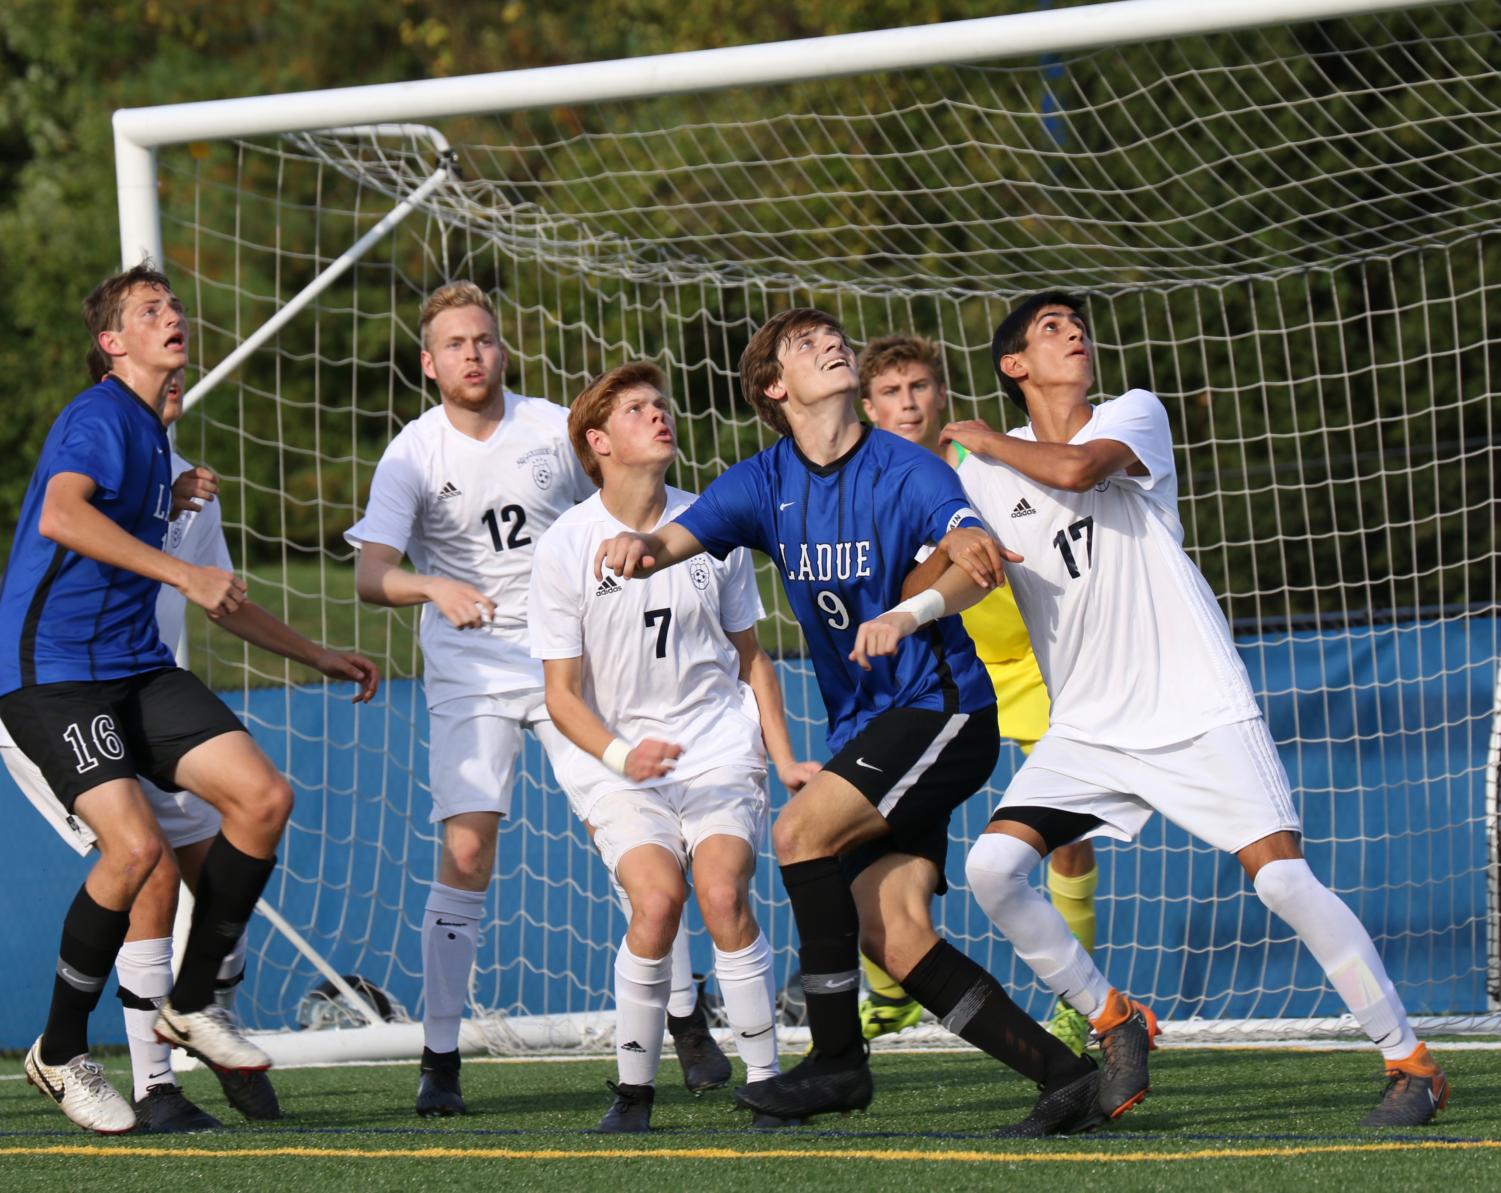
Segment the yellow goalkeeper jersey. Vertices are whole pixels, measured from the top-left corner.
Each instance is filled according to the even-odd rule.
[[[997,697],[1000,734],[1015,741],[1027,752],[1046,730],[1048,722],[1049,700],[1031,645],[1029,637],[1011,588],[1007,585],[992,593],[960,615],[975,645],[978,657],[987,670]],[[962,447],[958,447],[960,461],[967,454]]]

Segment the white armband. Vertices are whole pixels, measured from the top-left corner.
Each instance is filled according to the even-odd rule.
[[[626,773],[626,762],[632,747],[623,740],[617,737],[606,747],[601,756],[601,761],[610,769],[623,777]]]
[[[946,600],[940,592],[933,588],[928,588],[915,596],[899,603],[888,611],[894,613],[900,612],[910,614],[915,617],[918,629],[944,615],[946,611]]]

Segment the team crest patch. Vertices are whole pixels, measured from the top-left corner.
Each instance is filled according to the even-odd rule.
[[[170,524],[168,535],[169,546],[168,550],[174,552],[180,547],[186,532],[186,526],[191,520],[192,514],[186,511]]]
[[[689,561],[688,568],[690,577],[695,587],[701,590],[707,590],[711,574],[707,559],[702,554],[694,557]]]
[[[532,477],[539,489],[546,490],[550,487],[553,477],[553,467],[551,461],[545,458],[539,457],[533,459],[531,467]]]

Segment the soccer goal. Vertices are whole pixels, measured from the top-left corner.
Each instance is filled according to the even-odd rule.
[[[190,409],[177,430],[180,452],[219,471],[230,544],[258,600],[314,635],[377,657],[388,679],[375,706],[352,711],[339,687],[312,682],[198,625],[190,664],[231,698],[296,787],[298,806],[259,921],[241,1011],[252,1028],[289,1032],[279,1060],[417,1051],[419,920],[437,854],[426,789],[426,720],[412,615],[359,606],[342,532],[357,518],[377,459],[394,432],[436,400],[417,365],[416,316],[424,292],[460,276],[495,295],[517,391],[568,403],[592,375],[632,357],[653,358],[669,375],[684,456],[672,481],[695,490],[768,439],[737,392],[738,353],[761,319],[793,303],[835,311],[855,341],[912,329],[943,345],[954,415],[1014,423],[986,356],[992,328],[1014,298],[1045,285],[1086,292],[1104,393],[1142,385],[1161,395],[1173,420],[1188,548],[1224,605],[1294,784],[1312,864],[1368,925],[1409,1008],[1431,1030],[1501,1030],[1498,822],[1497,418],[1501,360],[1501,4],[1308,0],[1207,3],[1130,0],[925,27],[630,61],[116,113],[123,255],[162,259],[195,320]],[[1237,864],[1157,821],[1136,845],[1100,847],[1099,958],[1114,981],[1155,1006],[1173,1038],[1354,1035],[1319,968],[1255,899]],[[605,877],[533,742],[489,897],[465,1045],[499,1051],[608,1044],[612,951],[624,928]],[[953,889],[937,908],[943,930],[1042,1017],[1050,999],[975,907],[952,860]],[[806,756],[822,757],[822,712],[796,629],[770,576],[766,627]],[[755,887],[784,980],[796,966],[790,917],[768,852]],[[994,800],[978,795],[954,822],[956,851],[983,827]],[[390,1019],[395,1026],[321,1033],[316,1026]],[[1008,747],[993,782],[997,793],[1021,757]]]

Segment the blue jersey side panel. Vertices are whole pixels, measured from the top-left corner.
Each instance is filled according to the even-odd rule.
[[[917,552],[959,524],[984,525],[969,507],[954,471],[936,456],[887,432],[872,430],[844,458],[824,467],[811,464],[789,438],[724,472],[678,521],[719,558],[741,544],[765,552],[776,563],[790,605],[802,628],[829,717],[829,748],[835,752],[878,713],[899,706],[973,713],[994,705],[994,692],[958,617],[944,618],[903,641],[896,656],[874,660],[868,673],[849,660],[858,626],[899,603],[902,582],[917,562]]]
[[[173,657],[161,640],[154,613],[159,583],[67,550],[38,533],[41,510],[48,482],[62,472],[88,475],[97,485],[90,504],[145,545],[161,548],[170,513],[170,453],[165,429],[154,411],[120,382],[110,377],[74,398],[53,423],[26,492],[5,575],[0,584],[0,694],[32,684],[113,679],[174,665]]]

